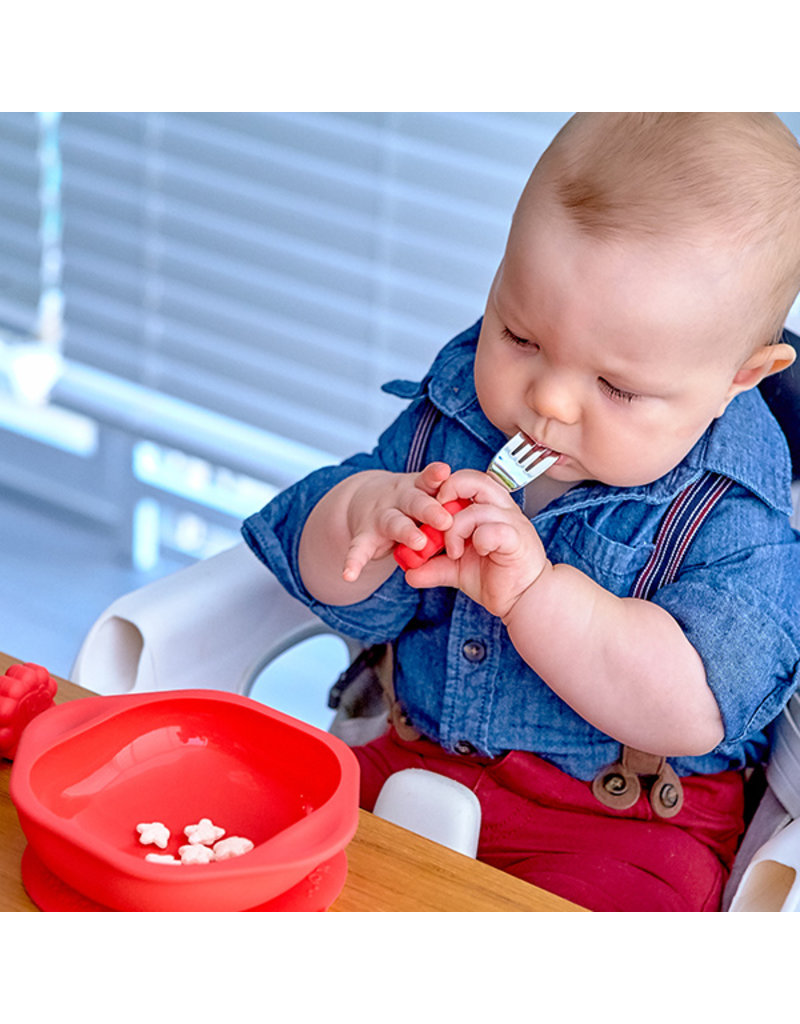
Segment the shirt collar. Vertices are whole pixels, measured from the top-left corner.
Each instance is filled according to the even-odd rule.
[[[788,445],[783,433],[760,392],[756,388],[740,394],[731,401],[723,415],[715,420],[673,474],[681,470],[696,477],[703,471],[711,471],[731,479],[749,490],[772,508],[787,514],[792,512],[791,486],[792,472]]]
[[[506,437],[488,421],[480,406],[475,389],[474,374],[475,353],[482,323],[480,318],[474,325],[463,332],[442,349],[434,362],[427,380],[429,397],[443,413],[457,420],[480,441],[487,445],[493,453],[505,443]]]

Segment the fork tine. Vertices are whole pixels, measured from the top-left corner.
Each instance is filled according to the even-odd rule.
[[[535,465],[540,460],[553,454],[551,450],[543,446],[537,445],[528,452],[521,455],[516,456],[518,462],[525,468]]]
[[[554,465],[558,458],[557,454],[554,453],[548,449],[544,449],[537,453],[535,458],[532,459],[523,466],[526,472],[532,474],[539,475],[547,469]]]
[[[507,443],[507,447],[511,450],[512,454],[516,454],[527,447],[533,447],[536,443],[524,433],[520,431],[511,438]]]
[[[534,441],[522,432],[517,432],[496,455],[491,462],[487,472],[501,483],[510,491],[518,490],[550,468],[557,461],[558,455],[548,448]]]
[[[508,447],[511,449],[510,453],[520,465],[524,467],[538,461],[541,457],[553,454],[551,449],[530,438],[519,431],[511,440]]]

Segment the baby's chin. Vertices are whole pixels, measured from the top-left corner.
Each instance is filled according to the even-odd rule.
[[[571,460],[568,460],[562,455],[557,463],[546,471],[544,475],[551,480],[567,483],[577,483],[591,478],[584,468]]]
[[[659,479],[663,474],[650,475],[607,474],[597,474],[578,467],[567,467],[555,466],[545,474],[550,478],[564,483],[579,484],[577,483],[596,484],[617,488],[630,488],[647,486]]]
[[[616,473],[612,472],[598,473],[573,461],[562,456],[558,463],[549,469],[545,474],[551,480],[566,484],[575,485],[581,483],[597,483],[612,487],[633,487],[651,483],[656,477],[645,479],[622,472]]]

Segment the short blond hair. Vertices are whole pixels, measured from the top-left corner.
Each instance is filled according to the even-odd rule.
[[[533,174],[550,182],[561,205],[580,227],[595,237],[610,239],[635,236],[648,238],[689,237],[701,227],[718,230],[719,236],[749,259],[763,284],[764,306],[754,318],[753,329],[763,343],[778,337],[800,286],[800,144],[779,117],[772,113],[578,113],[566,123],[546,151]]]

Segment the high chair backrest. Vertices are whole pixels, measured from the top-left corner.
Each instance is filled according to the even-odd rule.
[[[759,388],[775,417],[780,425],[787,440],[792,458],[793,476],[795,480],[800,480],[800,358],[791,367],[762,381]],[[781,340],[793,346],[800,356],[800,337],[787,329],[783,333]]]
[[[722,910],[800,910],[800,887],[797,876],[800,871],[800,801],[800,694],[795,692],[774,724],[771,753],[766,769],[766,788],[741,844],[723,897]],[[800,530],[800,361],[796,360],[792,367],[763,381],[759,387],[786,436],[792,459],[793,472],[794,528]],[[786,329],[781,339],[800,351],[800,337]]]

